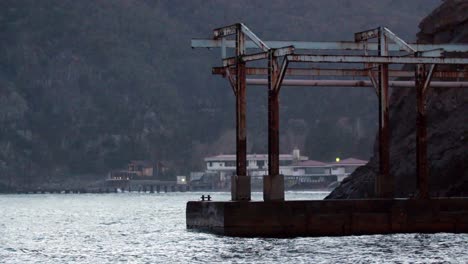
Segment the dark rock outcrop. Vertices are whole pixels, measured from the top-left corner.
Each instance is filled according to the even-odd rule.
[[[468,196],[468,89],[452,88],[430,88],[427,99],[428,127],[428,153],[430,181],[430,191],[433,196]],[[394,88],[390,101],[390,143],[391,147],[390,151],[391,167],[390,172],[395,178],[395,196],[400,197],[407,197],[414,194],[416,185],[415,151],[416,147],[416,108],[415,89],[401,88]],[[419,24],[418,43],[468,43],[468,0],[449,0],[444,2]],[[346,179],[329,195],[326,199],[344,199],[374,197],[374,185],[375,177],[378,171],[378,151],[375,147],[374,156],[367,165],[358,169]]]

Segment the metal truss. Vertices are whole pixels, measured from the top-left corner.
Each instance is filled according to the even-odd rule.
[[[418,198],[424,199],[429,198],[427,161],[426,107],[425,100],[428,87],[455,88],[468,88],[468,58],[457,56],[458,52],[468,52],[468,45],[460,44],[413,44],[407,43],[386,27],[381,27],[356,33],[353,41],[328,42],[280,41],[263,41],[243,24],[240,23],[216,29],[213,33],[213,39],[192,39],[192,48],[220,48],[222,52],[222,67],[214,67],[211,72],[226,77],[230,82],[236,97],[236,155],[237,160],[236,175],[233,179],[232,200],[250,200],[250,189],[246,169],[245,89],[247,84],[254,85],[268,85],[268,166],[269,174],[264,180],[264,200],[284,200],[284,185],[279,173],[279,93],[282,86],[299,86],[374,87],[379,101],[379,174],[376,179],[375,191],[379,198],[392,198],[394,191],[394,177],[390,175],[389,138],[389,86],[400,87],[415,87],[417,96],[417,174]],[[267,68],[246,67],[247,62],[267,60]],[[415,71],[389,69],[391,64],[402,65],[415,65]],[[336,77],[333,79],[308,79],[286,78],[295,76],[312,77]],[[227,49],[234,49],[235,57],[226,57]],[[436,65],[452,65],[451,70],[442,70]],[[265,78],[247,78],[248,75],[267,77]],[[339,67],[326,68],[330,63]],[[247,50],[259,51],[247,55]],[[298,64],[302,67],[288,67],[292,64]],[[413,80],[397,80],[402,77]],[[335,79],[337,78],[354,77],[351,79]],[[235,35],[235,41],[228,38]]]

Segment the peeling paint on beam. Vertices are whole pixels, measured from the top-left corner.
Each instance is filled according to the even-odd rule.
[[[369,69],[330,69],[308,68],[286,68],[286,76],[356,76],[367,77]],[[468,71],[435,71],[433,77],[436,78],[468,78]],[[268,68],[249,67],[245,69],[247,75],[268,75]],[[393,70],[389,70],[389,77],[414,77],[414,71]],[[225,75],[226,72],[225,67],[214,67],[212,70],[212,74],[219,75]],[[231,68],[231,74],[235,74],[235,68]]]
[[[282,81],[282,86],[300,86],[323,87],[372,87],[373,85],[371,81],[365,80],[296,80],[288,79]],[[450,82],[432,81],[429,87],[446,88],[468,88],[468,82]],[[415,81],[389,81],[389,86],[394,87],[415,87]],[[268,83],[267,79],[247,79],[247,85],[261,86],[269,84]]]
[[[214,38],[216,39],[231,35],[236,34],[237,30],[240,26],[240,24],[234,24],[232,25],[220,28],[215,29],[213,32]],[[235,43],[234,42],[233,48],[235,47]]]
[[[375,28],[377,29],[368,30],[360,32],[354,34],[355,40],[356,42],[369,40],[370,39],[377,38],[379,35],[379,28]]]
[[[370,63],[393,64],[468,64],[468,58],[450,58],[428,57],[407,57],[385,56],[360,56],[338,55],[288,55],[287,58],[290,62],[301,62],[324,63]]]
[[[268,52],[262,52],[253,54],[246,55],[242,55],[240,58],[240,59],[242,62],[246,62],[258,60],[267,59],[268,57]],[[236,57],[231,57],[223,59],[223,63],[224,67],[228,67],[236,65],[237,61],[236,62]]]

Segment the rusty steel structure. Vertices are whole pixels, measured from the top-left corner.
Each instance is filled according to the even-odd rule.
[[[263,41],[242,23],[215,29],[213,39],[192,39],[192,48],[221,48],[222,67],[214,67],[211,73],[223,76],[228,79],[236,97],[236,175],[232,177],[232,201],[247,201],[251,200],[250,187],[250,178],[247,174],[246,153],[247,142],[246,133],[246,85],[267,85],[268,101],[268,174],[264,179],[264,201],[284,201],[284,179],[279,173],[279,95],[282,86],[297,86],[374,87],[378,98],[379,126],[378,132],[379,142],[379,173],[376,178],[375,189],[378,198],[394,198],[394,177],[390,174],[389,135],[389,87],[415,87],[417,103],[416,160],[417,199],[429,199],[429,188],[427,156],[427,136],[426,97],[429,86],[446,88],[451,87],[459,88],[468,87],[468,58],[455,56],[460,52],[468,52],[468,45],[458,44],[408,44],[384,26],[354,34],[354,41],[328,42],[282,41]],[[248,62],[267,60],[267,67],[246,67]],[[391,68],[391,65],[413,65],[415,70],[402,70]],[[439,65],[459,65],[460,69],[440,69]],[[336,79],[296,79],[299,77],[333,77]],[[228,52],[234,48],[234,57],[227,57]],[[289,68],[289,64],[299,64],[303,67]],[[266,76],[266,79],[256,78],[247,78],[247,76]],[[414,80],[395,80],[395,78],[414,78]],[[339,67],[329,68],[330,63]],[[247,50],[256,50],[248,54]]]

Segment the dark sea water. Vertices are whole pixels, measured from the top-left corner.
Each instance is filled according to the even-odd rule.
[[[242,238],[232,238],[189,231],[185,227],[185,205],[188,200],[198,200],[202,193],[169,193],[165,194],[133,193],[121,193],[119,194],[42,194],[20,195],[0,195],[0,263],[468,263],[468,234],[448,234],[444,233],[431,235],[411,234],[282,239]],[[328,193],[312,192],[290,192],[285,196],[287,200],[310,199],[321,199]],[[210,193],[215,200],[229,200],[229,193]],[[253,199],[260,200],[261,194],[255,193]]]

